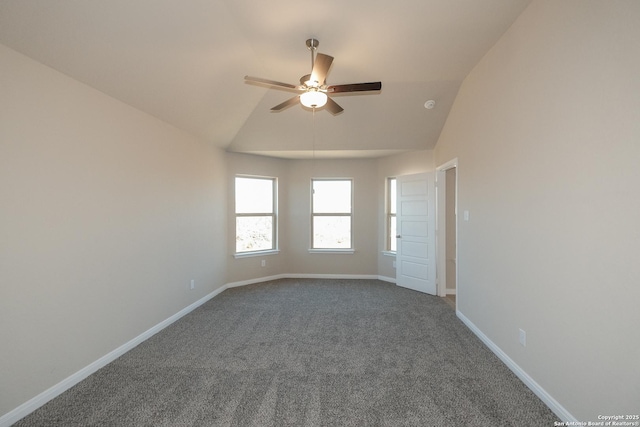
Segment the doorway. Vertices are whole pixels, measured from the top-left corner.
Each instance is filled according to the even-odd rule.
[[[437,181],[437,257],[438,295],[447,299],[457,309],[458,289],[458,270],[457,219],[457,199],[458,163],[455,159],[442,165],[436,169]]]

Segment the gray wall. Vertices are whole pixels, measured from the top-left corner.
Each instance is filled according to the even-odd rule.
[[[279,254],[235,259],[232,255],[234,246],[232,232],[228,238],[229,282],[233,283],[282,274],[318,274],[377,275],[377,257],[376,253],[378,220],[376,209],[379,189],[375,180],[377,164],[376,159],[358,160],[286,160],[242,154],[229,154],[229,169],[228,174],[229,188],[231,192],[233,177],[237,174],[254,174],[279,178]],[[354,254],[310,253],[310,194],[311,178],[327,178],[352,178],[354,183],[353,241],[355,249]],[[234,230],[233,205],[233,196],[232,191],[228,200],[229,230]],[[266,267],[260,267],[263,258],[266,262]]]
[[[377,275],[377,258],[375,249],[377,244],[377,217],[376,213],[378,193],[379,189],[376,184],[376,159],[365,159],[363,160],[341,160],[325,161],[321,160],[297,161],[293,163],[290,172],[290,236],[289,267],[292,273],[305,274],[334,274]],[[310,241],[310,178],[325,178],[323,177],[353,178],[353,194],[354,198],[353,217],[353,244],[356,251],[352,254],[329,254],[309,253]]]
[[[243,154],[228,153],[228,196],[229,231],[234,229],[233,204],[233,177],[238,174],[252,174],[279,178],[279,254],[233,259],[233,232],[228,237],[229,282],[233,283],[282,274],[300,274],[378,275],[388,279],[395,279],[394,257],[382,255],[385,245],[385,183],[387,177],[433,171],[433,151],[425,150],[399,154],[377,159],[323,160],[287,160]],[[310,181],[312,177],[345,177],[354,179],[354,236],[355,254],[327,254],[309,253],[310,241]],[[266,260],[266,267],[261,267],[261,260]]]
[[[226,180],[224,154],[185,133],[0,45],[0,68],[2,75],[0,95],[0,414],[4,414],[66,378],[226,283],[226,248]],[[189,290],[190,279],[195,279],[196,289]]]
[[[637,222],[640,208],[640,57],[638,53],[640,1],[554,0],[534,1],[464,81],[436,148],[436,165],[458,158],[459,211],[470,210],[470,221],[464,222],[459,214],[458,309],[465,316],[570,413],[579,420],[597,421],[598,414],[638,414],[640,395],[639,277],[640,229]],[[518,328],[527,331],[527,347],[518,343]]]

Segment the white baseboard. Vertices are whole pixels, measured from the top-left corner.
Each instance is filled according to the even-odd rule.
[[[226,285],[226,288],[230,288],[242,286],[274,280],[283,279],[301,279],[305,278],[320,279],[364,279],[383,280],[388,281],[393,280],[395,283],[395,279],[386,278],[382,278],[382,276],[374,275],[339,274],[319,274],[291,273],[289,274],[282,274],[235,282],[232,282]]]
[[[395,283],[395,279],[374,275],[326,274],[281,274],[248,280],[229,283],[219,288],[146,331],[85,367],[11,411],[0,417],[0,427],[8,427],[37,409],[75,385],[141,343],[227,289],[257,283],[285,278],[316,278],[339,279],[378,279]]]
[[[446,288],[446,294],[449,295],[456,295],[456,288]]]
[[[287,278],[290,276],[281,274],[280,275],[276,275],[263,277],[255,279],[244,280],[244,281],[231,282],[226,285],[225,284],[225,288],[231,288],[249,285],[253,284],[258,283],[285,278]]]
[[[578,420],[574,417],[558,402],[532,378],[492,341],[474,324],[457,309],[456,315],[492,352],[498,356],[505,365],[530,389],[564,422],[578,422]]]
[[[378,279],[378,275],[372,275],[350,274],[287,274],[284,278],[301,278],[324,279],[371,279],[375,280]]]

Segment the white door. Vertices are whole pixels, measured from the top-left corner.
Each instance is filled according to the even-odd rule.
[[[435,173],[423,173],[421,174],[401,176],[397,178],[397,226],[396,281],[397,285],[434,295],[436,294],[435,241]]]

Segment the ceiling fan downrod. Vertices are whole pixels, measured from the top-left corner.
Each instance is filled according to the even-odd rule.
[[[310,50],[311,54],[311,67],[313,70],[313,68],[315,64],[315,51],[316,51],[319,44],[319,40],[312,38],[307,40],[306,41],[306,45],[309,50]]]

